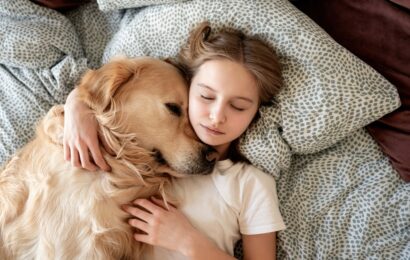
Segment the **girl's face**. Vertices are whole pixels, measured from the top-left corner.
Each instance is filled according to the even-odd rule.
[[[259,105],[259,98],[258,91],[255,80],[248,70],[241,64],[227,60],[210,60],[201,65],[192,80],[189,92],[189,119],[198,137],[205,143],[212,146],[218,151],[222,158],[226,157],[230,143],[241,135],[248,127],[257,112]]]

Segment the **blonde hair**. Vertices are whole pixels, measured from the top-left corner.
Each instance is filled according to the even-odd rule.
[[[281,67],[275,51],[271,46],[256,35],[251,36],[247,35],[240,31],[232,28],[224,28],[221,30],[213,33],[209,22],[201,22],[190,34],[187,44],[183,46],[178,56],[177,66],[184,72],[189,83],[191,81],[201,65],[210,60],[225,59],[242,64],[251,74],[254,78],[258,88],[259,98],[259,104],[264,105],[271,104],[275,96],[279,91],[282,85]],[[229,157],[234,161],[248,161],[239,151],[238,138],[230,144]],[[259,117],[259,113],[257,113],[251,123],[254,123]]]
[[[181,50],[178,57],[178,62],[187,76],[187,79],[190,81],[201,65],[210,60],[225,59],[242,64],[254,76],[259,92],[260,104],[269,104],[280,89],[282,85],[281,67],[275,51],[271,46],[255,35],[249,36],[238,30],[231,28],[225,28],[218,32],[213,33],[209,22],[201,22],[191,33],[187,43]]]

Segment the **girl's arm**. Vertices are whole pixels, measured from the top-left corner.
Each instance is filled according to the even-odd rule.
[[[251,260],[255,259],[262,260],[271,260],[276,259],[276,232],[272,232],[270,233],[261,234],[255,235],[242,235],[243,248],[244,256],[244,260]]]
[[[189,259],[196,260],[206,259],[221,260],[231,260],[236,258],[229,255],[220,249],[204,235],[192,226],[188,219],[183,214],[183,213],[171,205],[165,206],[164,202],[160,199],[152,198],[152,200],[144,199],[137,199],[132,205],[124,206],[124,210],[135,217],[129,220],[130,225],[146,233],[135,233],[134,238],[138,241],[156,246],[160,246],[170,250],[179,252],[184,255]]]
[[[63,142],[64,150],[64,159],[71,162],[72,166],[85,168],[91,171],[95,171],[99,168],[109,172],[110,168],[103,158],[99,144],[100,144],[98,136],[98,124],[96,119],[89,107],[78,99],[76,89],[74,89],[67,98],[64,108],[65,115],[64,118],[64,138]]]

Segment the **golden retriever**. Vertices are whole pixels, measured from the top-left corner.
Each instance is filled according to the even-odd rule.
[[[75,168],[64,160],[62,143],[64,116],[64,109],[62,105],[54,106],[38,125],[36,138],[25,146],[9,161],[0,174],[0,259],[138,259],[143,248],[141,244],[133,240],[132,231],[126,222],[128,215],[120,209],[120,205],[128,203],[136,198],[157,195],[166,196],[164,187],[169,183],[169,175],[180,176],[191,174],[206,174],[211,172],[215,162],[207,159],[211,149],[198,141],[188,121],[187,112],[188,101],[187,84],[178,69],[169,63],[154,58],[142,57],[133,59],[117,58],[97,70],[87,72],[77,87],[80,98],[90,106],[99,123],[99,134],[104,136],[109,146],[114,152],[115,156],[105,153],[104,157],[113,170],[109,173],[101,171],[93,174],[84,169]]]

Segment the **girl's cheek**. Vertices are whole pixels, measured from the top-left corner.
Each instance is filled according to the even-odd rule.
[[[189,104],[189,118],[190,120],[201,117],[205,112],[206,109],[205,109],[204,105],[199,102],[193,98],[192,98]]]
[[[198,118],[196,111],[196,107],[194,102],[191,102],[191,104],[189,104],[188,113],[188,115],[190,122],[194,122],[196,118]]]

